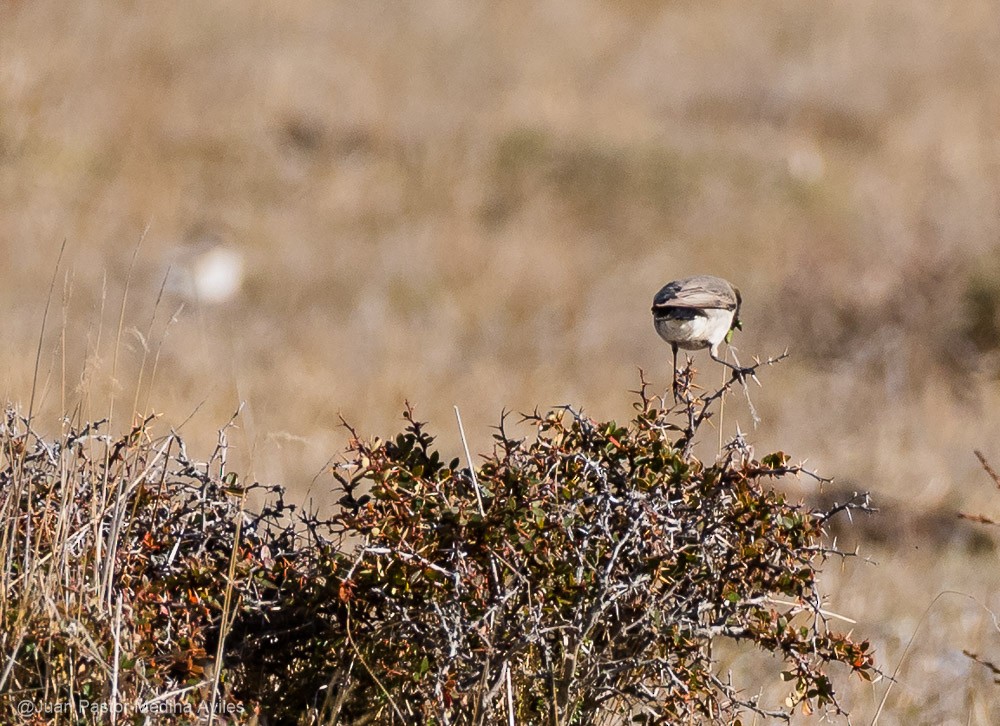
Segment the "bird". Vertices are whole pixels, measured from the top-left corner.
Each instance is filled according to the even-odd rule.
[[[196,229],[194,234],[189,235],[189,242],[180,246],[175,252],[167,278],[167,289],[190,302],[202,305],[218,305],[232,301],[240,293],[245,275],[243,254],[233,247],[225,244],[217,235]]]
[[[712,359],[734,370],[741,376],[747,374],[751,370],[729,363],[720,357],[718,349],[723,341],[729,342],[731,331],[742,329],[740,314],[742,299],[739,289],[726,280],[719,277],[708,275],[700,275],[672,281],[663,286],[653,298],[652,310],[654,327],[661,338],[670,344],[673,352],[673,389],[676,400],[677,394],[677,349],[694,350],[708,348]]]

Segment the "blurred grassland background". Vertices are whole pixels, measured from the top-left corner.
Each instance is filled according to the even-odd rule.
[[[52,431],[65,410],[90,420],[106,415],[113,395],[118,426],[128,425],[136,400],[206,453],[240,401],[247,404],[232,440],[241,470],[324,504],[323,466],[345,443],[340,414],[366,434],[394,433],[406,397],[433,426],[449,454],[461,450],[452,407],[459,405],[473,450],[485,450],[500,413],[571,402],[597,418],[628,418],[639,366],[664,391],[669,384],[669,349],[654,335],[648,309],[652,295],[666,280],[703,271],[728,277],[743,290],[745,328],[735,341],[742,359],[790,350],[791,360],[767,372],[752,395],[763,421],[755,431],[739,396],[727,403],[726,435],[739,423],[760,452],[780,447],[848,486],[871,490],[886,512],[863,526],[862,548],[878,565],[853,560],[825,575],[832,610],[851,616],[876,644],[883,666],[894,667],[932,597],[949,588],[975,597],[946,596],[931,610],[904,662],[880,724],[987,724],[1000,722],[1000,688],[961,649],[1000,660],[1000,637],[985,606],[1000,613],[1000,568],[991,539],[954,516],[956,510],[1000,516],[1000,498],[973,458],[973,447],[1000,463],[1000,2],[712,2],[621,0],[145,3],[0,0],[0,340],[0,394],[27,407],[42,314],[60,243],[68,241],[41,350],[36,426]],[[205,241],[220,241],[241,260],[246,275],[236,294],[212,305],[163,285]],[[858,717],[871,716],[886,685],[840,688]],[[706,384],[721,374],[701,353],[696,358]],[[733,654],[733,671],[752,672],[754,656]],[[124,334],[115,345],[125,286]]]

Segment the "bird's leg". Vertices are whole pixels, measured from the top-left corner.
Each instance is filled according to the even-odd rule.
[[[735,364],[729,362],[719,356],[716,347],[709,348],[711,358],[717,362],[722,364],[730,368],[737,374],[741,381],[745,383],[745,376],[753,374],[753,368],[745,367]]]
[[[673,376],[672,381],[672,389],[675,403],[679,401],[678,392],[677,367],[677,357],[678,347],[676,343],[672,343],[673,362],[672,371]]]

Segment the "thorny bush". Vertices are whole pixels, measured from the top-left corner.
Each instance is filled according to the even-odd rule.
[[[816,587],[817,569],[834,551],[824,545],[823,526],[837,512],[866,505],[862,497],[821,513],[787,501],[769,481],[806,473],[781,452],[755,460],[740,436],[710,465],[692,455],[691,444],[713,398],[687,395],[677,408],[649,395],[643,382],[631,423],[597,422],[567,407],[524,417],[531,435],[517,439],[502,418],[492,454],[473,470],[442,458],[425,426],[407,409],[405,430],[391,440],[352,438],[345,459],[332,468],[341,508],[327,520],[297,509],[272,488],[272,501],[255,514],[242,506],[248,490],[225,468],[225,435],[208,463],[193,463],[177,435],[151,439],[145,421],[119,440],[98,434],[92,425],[47,443],[9,413],[2,435],[0,653],[0,720],[16,724],[18,701],[32,699],[36,723],[57,721],[44,704],[77,703],[73,721],[106,722],[106,714],[84,711],[80,704],[111,701],[134,723],[168,704],[195,719],[211,711],[215,722],[379,724],[572,724],[635,723],[738,722],[742,712],[787,716],[787,712],[744,697],[712,658],[712,641],[729,638],[774,654],[785,664],[776,676],[788,681],[790,707],[840,709],[826,668],[835,663],[868,679],[875,671],[867,646],[829,628]]]
[[[814,512],[789,503],[765,482],[803,472],[781,452],[754,461],[739,439],[717,461],[708,466],[687,453],[691,430],[674,425],[672,413],[642,387],[634,420],[627,426],[596,422],[566,407],[524,418],[537,432],[529,441],[512,437],[502,421],[494,452],[472,475],[455,461],[443,462],[424,426],[406,412],[407,430],[391,442],[355,440],[341,480],[350,509],[339,518],[345,530],[359,537],[339,593],[353,642],[341,667],[359,670],[373,680],[383,722],[503,723],[512,708],[516,723],[597,724],[627,713],[638,723],[674,723],[708,719],[735,723],[741,710],[765,712],[761,705],[739,698],[737,686],[719,676],[709,648],[714,638],[738,639],[780,656],[787,665],[781,677],[791,681],[791,703],[839,709],[824,666],[837,662],[867,678],[874,672],[867,646],[828,629],[816,587],[817,566],[832,552],[822,545],[823,525],[834,512]],[[356,492],[371,487],[363,503]]]

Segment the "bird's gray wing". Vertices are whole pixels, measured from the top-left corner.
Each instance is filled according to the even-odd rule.
[[[653,308],[662,307],[679,307],[734,310],[737,305],[736,295],[731,285],[723,279],[707,276],[688,278],[671,282],[664,286],[654,297]]]

